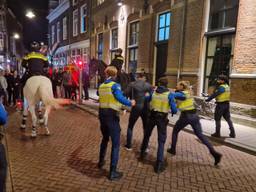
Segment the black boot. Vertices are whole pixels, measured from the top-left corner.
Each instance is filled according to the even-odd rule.
[[[176,150],[175,150],[170,147],[171,148],[167,149],[167,152],[173,155],[176,155]]]
[[[156,173],[158,174],[164,171],[165,170],[165,166],[163,162],[157,161],[154,167],[155,174]]]
[[[236,136],[235,132],[231,131],[229,135],[231,138],[235,138]]]
[[[219,135],[221,134],[216,132],[210,135],[213,137],[215,137],[220,138],[221,136]]]
[[[124,173],[116,171],[116,166],[111,166],[109,176],[109,180],[118,180],[122,178],[123,174]]]
[[[105,164],[105,160],[100,160],[98,163],[98,168],[101,169],[102,169],[102,168]]]
[[[213,153],[215,154],[212,154],[215,160],[214,165],[216,166],[220,163],[222,156],[223,155],[217,152]]]

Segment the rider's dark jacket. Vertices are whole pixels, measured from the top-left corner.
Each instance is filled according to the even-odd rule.
[[[124,59],[122,55],[115,55],[115,56],[110,65],[111,66],[115,66],[120,74],[124,61]]]
[[[47,57],[45,57],[42,53],[36,52],[31,52],[23,58],[21,66],[22,65],[26,70],[26,71],[22,78],[22,83],[25,84],[25,83],[29,77],[37,75],[45,75],[45,69],[47,69],[49,65]]]

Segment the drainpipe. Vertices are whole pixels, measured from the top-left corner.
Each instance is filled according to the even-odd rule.
[[[184,0],[183,2],[184,2],[182,18],[181,31],[180,45],[179,56],[178,64],[177,79],[177,83],[179,82],[180,78],[182,64],[184,56],[184,44],[185,32],[184,28],[185,30],[186,20],[187,10],[187,6],[188,0]]]

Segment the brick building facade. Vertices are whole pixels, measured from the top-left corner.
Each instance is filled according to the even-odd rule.
[[[90,45],[89,36],[89,15],[90,1],[86,0],[80,1],[82,0],[59,0],[59,3],[57,7],[51,11],[47,18],[48,18],[49,22],[49,44],[52,49],[54,53],[52,61],[53,66],[64,66],[68,64],[75,63],[79,60],[85,62],[83,63],[88,63],[89,57],[89,49]]]
[[[194,90],[194,94],[199,95],[203,92],[210,92],[216,78],[220,74],[225,74],[230,77],[231,93],[231,100],[235,102],[253,105],[256,105],[255,93],[254,88],[256,84],[256,67],[255,48],[256,40],[253,35],[256,29],[255,22],[256,18],[254,12],[256,4],[253,0],[139,0],[93,0],[88,8],[88,12],[90,12],[90,19],[88,19],[88,33],[80,34],[76,37],[70,38],[71,43],[88,40],[90,51],[90,58],[96,58],[109,64],[117,48],[122,48],[125,59],[125,64],[124,69],[128,72],[134,72],[143,70],[149,74],[151,82],[154,84],[159,77],[163,75],[167,75],[170,81],[169,87],[174,87],[177,81],[182,80],[189,80]],[[72,14],[67,17],[71,19],[74,8],[73,5],[62,14]],[[59,47],[64,47],[71,44],[64,41]],[[71,28],[68,29],[68,33],[72,33],[72,24],[70,23]],[[57,22],[54,18],[50,24],[50,29],[52,23]],[[83,1],[78,1],[80,6]]]

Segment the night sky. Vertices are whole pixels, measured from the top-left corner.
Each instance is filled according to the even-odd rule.
[[[20,22],[22,23],[23,27],[24,44],[27,49],[29,48],[29,44],[33,41],[37,41],[41,42],[41,41],[47,44],[48,22],[49,21],[45,18],[48,14],[48,0],[7,0],[8,7],[12,10]],[[29,18],[25,17],[25,14],[27,9],[31,9],[35,13],[36,17],[31,20]]]

